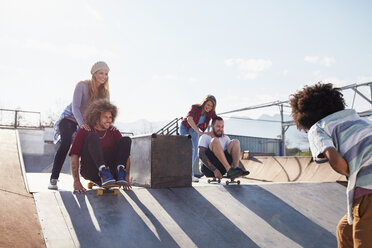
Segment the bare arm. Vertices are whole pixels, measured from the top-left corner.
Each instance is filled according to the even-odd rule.
[[[193,117],[189,116],[187,117],[187,121],[191,127],[192,128],[200,135],[204,134],[199,130],[199,129],[195,123],[193,119]]]
[[[70,162],[71,172],[73,178],[74,184],[73,182],[74,191],[79,192],[77,193],[82,193],[86,192],[86,190],[82,185],[80,181],[79,166],[79,156],[75,154],[72,154],[70,158]]]
[[[130,157],[129,157],[126,164],[126,180],[128,184],[128,186],[124,186],[123,189],[126,190],[131,190],[130,177],[130,167],[131,163],[130,161]]]
[[[348,176],[349,176],[349,170],[348,165],[344,158],[341,156],[340,155],[335,148],[329,148],[324,151],[324,154],[327,158],[328,159],[331,166],[335,171],[343,175]]]

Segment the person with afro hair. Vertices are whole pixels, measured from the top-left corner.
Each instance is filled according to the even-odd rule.
[[[311,151],[315,160],[322,158],[326,158],[333,169],[337,172],[344,175],[348,178],[347,195],[347,213],[340,221],[337,227],[337,235],[338,247],[372,247],[372,201],[372,123],[359,117],[355,110],[351,109],[345,109],[345,103],[341,89],[333,87],[332,84],[318,83],[312,86],[306,86],[301,90],[290,96],[290,103],[292,110],[292,116],[298,129],[307,132]]]

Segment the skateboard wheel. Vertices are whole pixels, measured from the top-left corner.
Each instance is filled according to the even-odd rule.
[[[226,181],[226,185],[229,185],[229,181]]]
[[[99,196],[103,195],[103,190],[101,189],[97,189],[97,195]]]
[[[209,183],[212,181],[209,179],[206,181]]]
[[[119,190],[118,189],[114,189],[113,194],[114,195],[118,195],[119,194]]]
[[[93,187],[93,183],[91,182],[89,182],[87,186],[89,188],[87,189],[92,189]]]
[[[240,185],[240,180],[239,181],[238,179],[237,184]]]

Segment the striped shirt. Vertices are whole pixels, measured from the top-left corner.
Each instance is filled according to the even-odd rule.
[[[345,110],[339,111],[327,116],[316,123],[309,129],[308,136],[311,150],[315,161],[327,148],[334,147],[346,161],[348,165],[350,174],[348,178],[347,195],[347,201],[348,223],[352,225],[352,206],[356,187],[372,190],[372,124],[368,121],[359,117],[355,110],[349,109]]]

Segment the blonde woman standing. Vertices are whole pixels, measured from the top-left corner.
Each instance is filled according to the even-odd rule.
[[[58,189],[57,182],[64,162],[72,141],[72,137],[78,128],[83,128],[90,132],[90,127],[84,123],[83,117],[86,110],[92,102],[98,99],[109,99],[109,79],[108,75],[109,69],[108,65],[102,61],[98,61],[91,67],[91,79],[79,82],[76,86],[74,91],[72,103],[67,106],[57,122],[55,123],[54,128],[55,132],[54,139],[54,143],[60,142],[60,145],[55,155],[52,172],[48,189]]]
[[[197,157],[198,145],[199,138],[207,128],[209,125],[210,120],[216,117],[215,108],[216,110],[216,98],[212,95],[207,95],[200,104],[196,104],[192,105],[190,110],[187,115],[183,120],[180,126],[180,135],[191,135],[192,145],[192,181],[197,182],[199,181],[196,176],[195,178],[193,165]]]

